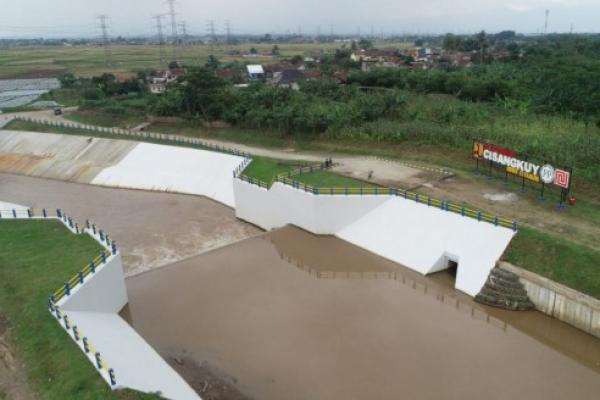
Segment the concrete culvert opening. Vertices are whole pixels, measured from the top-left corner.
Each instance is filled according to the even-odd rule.
[[[448,274],[455,280],[456,280],[458,265],[458,263],[457,262],[452,260],[448,260],[448,266],[446,270],[445,270],[447,274]]]

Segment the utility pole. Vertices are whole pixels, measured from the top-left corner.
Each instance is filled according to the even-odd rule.
[[[550,11],[551,10],[547,9],[545,11],[545,20],[544,31],[544,35],[547,35],[548,27],[549,17]]]
[[[99,15],[98,18],[100,22],[100,25],[102,33],[102,44],[104,49],[105,59],[105,64],[108,66],[111,62],[111,51],[109,46],[108,31],[107,23],[108,15]]]
[[[169,8],[170,21],[171,25],[171,37],[173,48],[173,57],[174,61],[177,61],[178,55],[178,51],[177,47],[178,37],[176,17],[175,8],[175,0],[165,0]]]
[[[156,26],[158,38],[159,51],[160,61],[160,66],[165,65],[166,61],[165,60],[164,37],[163,32],[162,19],[163,15],[157,14],[152,17],[156,22]]]

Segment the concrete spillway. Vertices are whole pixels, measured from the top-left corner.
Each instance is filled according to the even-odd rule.
[[[0,171],[31,176],[113,187],[120,187],[203,195],[233,208],[232,171],[243,161],[242,157],[210,151],[129,141],[65,135],[14,131],[3,131],[0,137]]]
[[[0,170],[6,172],[83,183],[90,183],[96,175],[106,167],[113,165],[121,160],[136,146],[136,142],[118,141],[112,141],[76,136],[10,131],[3,131],[0,137]]]

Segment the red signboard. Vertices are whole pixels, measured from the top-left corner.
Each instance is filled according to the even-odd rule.
[[[554,184],[560,187],[567,189],[569,188],[570,180],[570,173],[567,171],[556,169],[555,171]]]
[[[484,149],[489,150],[496,153],[510,157],[514,157],[513,158],[517,157],[517,152],[507,148],[492,144],[485,143],[484,145]]]

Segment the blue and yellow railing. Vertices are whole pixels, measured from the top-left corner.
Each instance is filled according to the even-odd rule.
[[[98,352],[92,343],[75,324],[72,324],[67,314],[59,307],[49,302],[49,311],[55,316],[58,322],[62,324],[67,332],[83,350],[86,355],[87,356],[93,359],[94,364],[98,370],[105,373],[110,382],[111,386],[115,386],[117,382],[115,373],[113,368],[110,368],[99,351]]]
[[[323,163],[302,167],[277,175],[274,181],[314,195],[381,195],[401,197],[430,207],[434,207],[480,221],[511,229],[516,232],[518,228],[516,221],[504,218],[447,201],[434,198],[398,188],[377,186],[351,187],[323,187],[312,185],[295,180],[293,177],[304,174],[308,174],[328,169],[333,165],[330,158]],[[262,188],[269,189],[271,185],[263,181],[247,176],[240,172],[236,177],[241,180],[258,186]]]

